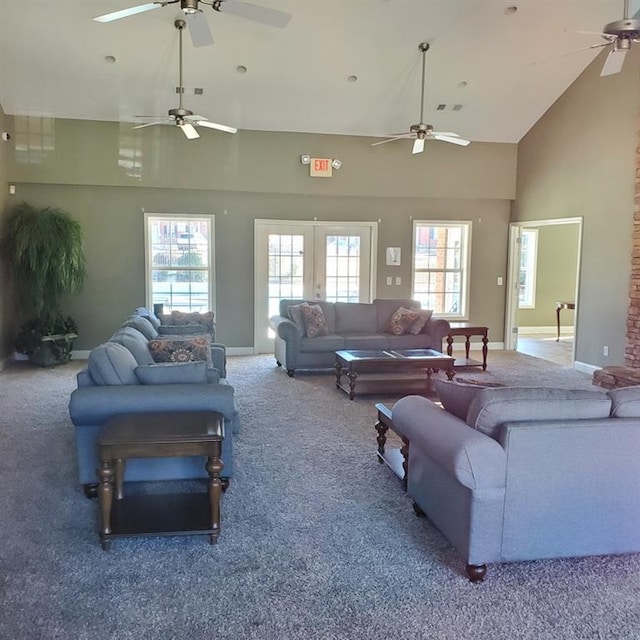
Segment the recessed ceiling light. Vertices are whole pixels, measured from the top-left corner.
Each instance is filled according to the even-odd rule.
[[[346,78],[348,82],[353,83],[357,82],[358,78],[356,75],[350,75]]]
[[[247,72],[247,67],[243,65],[239,65],[236,67],[236,71],[241,74],[243,74]]]
[[[504,13],[507,15],[511,15],[515,14],[518,10],[518,7],[514,5],[512,5],[505,8]]]
[[[113,64],[116,62],[116,58],[112,55],[107,55],[104,57],[104,61],[108,64]]]

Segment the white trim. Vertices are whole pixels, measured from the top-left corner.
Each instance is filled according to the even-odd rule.
[[[603,368],[600,366],[596,366],[586,363],[578,361],[575,361],[573,365],[574,369],[581,372],[592,374]]]
[[[465,250],[461,255],[461,265],[460,270],[462,283],[461,302],[463,308],[459,314],[442,313],[438,313],[438,317],[454,321],[468,321],[469,317],[470,283],[471,259],[471,253],[473,222],[469,220],[424,220],[414,219],[412,230],[411,263],[411,298],[415,300],[415,293],[414,289],[416,266],[415,252],[416,242],[416,232],[417,226],[430,227],[442,226],[447,227],[453,227],[457,226],[462,228],[466,245]],[[432,271],[428,269],[424,271]]]
[[[247,356],[256,355],[255,351],[253,347],[227,347],[226,352],[227,356]]]
[[[145,276],[145,298],[148,309],[153,309],[152,292],[149,280],[152,268],[151,259],[151,253],[149,250],[149,219],[153,218],[157,219],[178,220],[182,219],[197,220],[204,220],[208,222],[210,233],[208,240],[208,294],[210,302],[210,310],[216,315],[216,283],[215,260],[215,214],[211,213],[167,213],[147,212],[143,210],[144,230],[143,228],[144,238]]]

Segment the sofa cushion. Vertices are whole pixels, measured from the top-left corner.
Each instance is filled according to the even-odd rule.
[[[342,334],[352,332],[375,333],[377,330],[377,314],[375,305],[367,303],[354,303],[336,302],[335,307],[336,321],[335,332]]]
[[[109,341],[121,344],[129,350],[133,355],[138,365],[150,364],[154,362],[149,349],[149,342],[140,331],[132,327],[123,327],[112,335]]]
[[[138,385],[139,381],[135,374],[137,363],[132,353],[124,346],[115,342],[107,342],[97,346],[90,352],[88,360],[88,371],[95,384],[99,386],[108,385]]]
[[[611,411],[611,416],[618,418],[635,418],[640,417],[640,386],[627,387],[610,390],[607,393],[612,402]]]
[[[335,310],[334,303],[321,300],[286,299],[281,299],[279,305],[280,315],[286,318],[290,317],[288,312],[289,306],[305,303],[312,305],[319,305],[323,312],[329,334],[335,333]]]
[[[149,341],[149,350],[154,362],[158,363],[163,362],[171,362],[210,361],[211,357],[210,350],[210,336],[206,334],[194,336],[171,338],[165,337],[156,339]]]
[[[328,329],[324,315],[324,314],[320,305],[314,305],[306,303],[302,303],[300,306],[301,314],[305,329],[305,335],[309,338],[315,338],[321,336],[326,336],[328,333]]]
[[[433,383],[439,399],[444,409],[449,413],[466,422],[468,410],[471,403],[477,395],[484,387],[480,385],[472,384],[467,384],[434,378]]]
[[[154,339],[158,336],[158,332],[148,318],[136,315],[130,315],[125,321],[122,326],[125,327],[131,327],[139,331],[148,340]]]
[[[354,350],[382,350],[388,348],[388,339],[384,334],[372,333],[374,334],[362,333],[343,333],[344,345],[343,349]]]
[[[296,305],[290,305],[288,308],[288,316],[296,326],[298,330],[299,335],[301,336],[305,335],[305,327],[302,315],[301,305],[300,304]]]
[[[332,352],[346,348],[344,345],[344,337],[338,334],[327,334],[329,335],[312,338],[302,337],[300,341],[300,353],[319,353]]]
[[[408,334],[411,326],[419,320],[418,310],[408,309],[404,307],[399,307],[391,316],[387,325],[385,328],[385,332],[398,336]]]
[[[432,348],[432,337],[427,334],[419,334],[416,336],[408,334],[397,336],[387,333],[382,335],[386,337],[388,344],[388,348],[397,350],[416,349]]]
[[[375,299],[372,304],[376,307],[377,322],[376,331],[383,332],[391,317],[399,307],[420,310],[420,302],[407,299]]]
[[[208,382],[207,375],[207,363],[204,361],[191,361],[187,362],[181,362],[159,363],[151,365],[136,366],[135,373],[141,384],[204,384]]]
[[[567,420],[605,418],[610,415],[611,399],[606,393],[597,391],[525,387],[483,388],[471,402],[466,418],[467,424],[493,438],[498,438],[501,425],[506,422],[538,420]]]

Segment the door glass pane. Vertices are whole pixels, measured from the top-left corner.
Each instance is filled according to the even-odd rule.
[[[279,314],[279,301],[283,298],[303,298],[303,254],[304,239],[303,235],[269,234],[268,239],[268,276],[269,280],[268,293],[269,298],[268,309],[269,317]]]
[[[360,294],[360,276],[359,269],[361,250],[361,240],[359,235],[328,235],[326,239],[325,282],[326,300],[332,302],[358,302]]]

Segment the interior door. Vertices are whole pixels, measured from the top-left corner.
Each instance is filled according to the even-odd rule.
[[[268,325],[268,319],[279,312],[279,301],[283,298],[294,298],[352,302],[370,302],[373,289],[373,253],[375,224],[345,224],[313,222],[306,223],[296,222],[255,220],[255,320],[254,351],[259,354],[273,351],[273,334]]]

